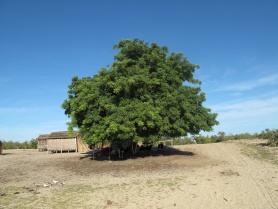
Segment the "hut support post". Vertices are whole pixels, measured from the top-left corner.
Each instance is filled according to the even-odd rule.
[[[49,139],[46,140],[47,146],[47,152],[49,155],[48,143],[49,145],[48,140]]]
[[[76,150],[75,148],[76,154],[78,151],[78,146],[77,141],[77,137],[75,137]]]

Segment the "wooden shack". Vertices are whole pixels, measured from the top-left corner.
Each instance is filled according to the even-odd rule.
[[[38,151],[47,151],[47,140],[48,138],[47,137],[51,134],[42,134],[44,135],[40,135],[37,139],[37,147]]]
[[[85,145],[82,138],[78,133],[79,132],[74,132],[71,136],[68,131],[62,131],[60,132],[54,132],[50,134],[45,134],[41,135],[36,139],[38,139],[38,143],[37,147],[38,151],[59,152],[73,152],[71,151],[78,152],[85,152],[90,151],[89,147],[86,143]]]

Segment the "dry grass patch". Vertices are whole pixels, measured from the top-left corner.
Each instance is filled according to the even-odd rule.
[[[254,140],[255,141],[249,141],[251,140],[246,141],[242,140],[240,143],[245,146],[244,147],[242,150],[242,153],[248,156],[264,161],[271,163],[275,165],[278,165],[278,147],[270,147],[265,145],[267,144],[260,141],[258,142]]]

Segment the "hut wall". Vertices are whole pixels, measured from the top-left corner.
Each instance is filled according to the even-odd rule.
[[[71,138],[67,139],[48,139],[47,142],[47,150],[50,151],[58,152],[69,151],[77,151],[77,147],[76,138]]]
[[[89,144],[87,144],[83,142],[83,138],[79,136],[78,135],[77,140],[78,152],[81,153],[90,151],[90,149],[88,145]]]
[[[38,140],[38,142],[37,147],[38,151],[46,151],[47,149],[47,140],[45,139],[41,140]]]

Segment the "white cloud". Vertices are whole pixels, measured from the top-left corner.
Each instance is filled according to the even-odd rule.
[[[59,120],[55,121],[47,121],[36,124],[29,125],[25,124],[20,125],[16,126],[7,126],[9,125],[3,126],[3,124],[0,128],[0,130],[1,136],[0,134],[0,139],[7,141],[11,140],[14,141],[28,141],[34,138],[36,138],[41,134],[46,134],[57,131],[66,131],[67,127],[66,122],[68,122],[68,120]]]
[[[218,118],[220,125],[214,129],[216,130],[223,131],[227,133],[231,132],[232,133],[237,133],[250,132],[248,133],[259,132],[266,128],[278,128],[278,123],[277,119],[278,111],[278,96],[266,99],[256,99],[229,104],[225,103],[226,104],[219,105],[212,107],[213,111],[219,113]]]
[[[222,104],[213,107],[215,108],[212,109],[218,110],[235,111],[240,111],[238,110],[245,111],[249,111],[253,109],[258,109],[263,110],[260,108],[263,108],[268,107],[266,108],[273,107],[278,109],[278,105],[277,107],[274,106],[278,104],[278,96],[266,99],[251,99],[244,101],[232,102],[231,100],[231,103],[227,105],[227,102],[226,105],[220,105]]]
[[[257,79],[251,80],[244,82],[240,82],[229,85],[222,86],[218,88],[215,90],[213,91],[243,91],[255,89],[255,88],[268,85],[273,85],[278,83],[278,74],[273,74],[275,75],[272,75],[264,77]]]
[[[29,141],[34,138],[37,138],[40,133],[40,130],[35,128],[36,127],[27,127],[23,126],[25,127],[0,127],[1,137],[0,139],[6,141],[10,141],[10,140],[14,141],[18,141],[22,142],[25,141]]]

